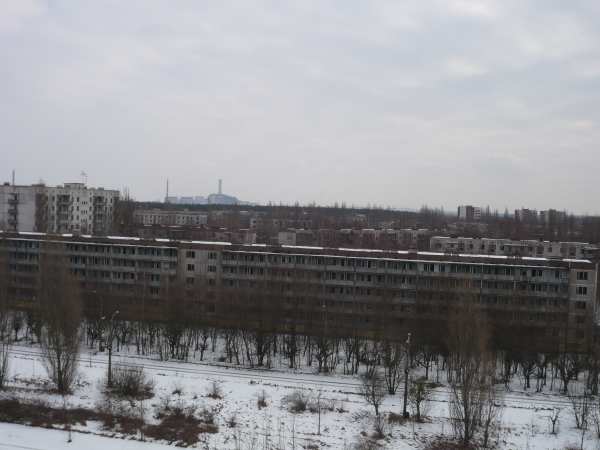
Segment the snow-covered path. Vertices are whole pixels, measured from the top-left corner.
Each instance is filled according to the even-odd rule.
[[[60,450],[67,449],[104,450],[108,449],[115,450],[173,450],[173,446],[164,445],[153,443],[105,437],[92,434],[73,432],[71,444],[67,442],[67,432],[60,430],[53,430],[6,423],[0,423],[0,450]]]

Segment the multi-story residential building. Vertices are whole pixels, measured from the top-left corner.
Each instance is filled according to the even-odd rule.
[[[591,340],[593,327],[598,324],[597,264],[589,260],[454,254],[426,252],[339,249],[301,246],[236,245],[220,242],[152,240],[130,238],[0,233],[0,249],[7,251],[11,273],[9,292],[13,300],[25,307],[35,300],[35,288],[40,262],[47,251],[64,255],[71,270],[79,279],[85,292],[87,304],[94,306],[108,298],[118,301],[123,316],[164,319],[164,304],[186,303],[181,320],[197,320],[213,326],[257,327],[295,333],[375,336],[402,339],[409,330],[419,342],[443,342],[449,311],[462,302],[467,302],[488,313],[496,345],[545,351],[579,350]]]
[[[64,183],[64,186],[47,187],[46,191],[48,207],[48,233],[67,233],[71,232],[100,235],[108,233],[111,229],[113,218],[114,209],[119,197],[119,190],[106,190],[102,187],[96,188],[89,188],[83,183]]]
[[[481,220],[481,208],[470,205],[462,205],[458,207],[458,219],[464,221],[477,221]]]
[[[0,187],[0,229],[14,231],[18,231],[31,232],[40,230],[47,231],[47,211],[45,187],[41,185],[33,186],[20,186],[6,183]]]
[[[146,209],[138,209],[134,211],[134,222],[139,225],[193,225],[198,226],[208,224],[208,214],[200,211],[191,211],[187,209],[181,210]]]
[[[525,223],[537,223],[538,214],[537,210],[534,210],[526,208],[516,209],[514,215],[516,220]]]
[[[499,255],[552,258],[557,259],[583,259],[597,254],[598,248],[588,243],[576,242],[560,242],[529,240],[522,240],[456,237],[435,236],[430,239],[430,249],[434,251],[456,253]]]
[[[0,186],[0,228],[12,231],[29,231],[58,233],[105,234],[109,232],[112,224],[114,207],[119,197],[119,191],[100,188],[89,188],[83,183],[65,183],[64,185],[52,187],[43,185],[18,186],[7,184]]]

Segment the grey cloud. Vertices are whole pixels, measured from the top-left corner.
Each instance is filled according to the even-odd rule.
[[[600,8],[596,1],[435,1],[379,2],[331,1],[226,3],[185,1],[78,2],[18,0],[0,5],[0,57],[7,62],[0,71],[0,131],[3,137],[2,159],[7,172],[14,167],[21,182],[36,182],[40,176],[52,184],[75,179],[84,168],[91,183],[117,187],[127,185],[138,199],[161,198],[166,177],[179,195],[204,194],[214,189],[215,179],[224,177],[227,190],[244,199],[257,201],[377,203],[416,208],[424,203],[451,208],[463,201],[504,207],[529,206],[591,211],[590,200],[600,193],[594,178],[599,163],[600,61]]]

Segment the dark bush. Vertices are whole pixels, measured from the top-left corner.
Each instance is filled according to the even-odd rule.
[[[145,399],[152,398],[154,394],[154,382],[146,377],[143,367],[134,365],[117,365],[112,372],[112,387],[107,388],[109,392],[119,397],[141,399]]]

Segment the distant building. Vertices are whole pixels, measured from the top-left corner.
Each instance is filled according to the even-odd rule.
[[[222,181],[223,180],[219,179],[218,189],[218,193],[213,193],[209,195],[207,199],[209,204],[222,205],[231,205],[246,204],[246,202],[242,202],[234,196],[223,194],[222,189]]]
[[[520,208],[522,209],[515,210],[515,219],[521,222],[526,223],[533,223],[537,222],[538,215],[537,210],[533,210],[525,208]]]
[[[567,216],[567,213],[563,211],[558,211],[554,209],[548,209],[550,210],[539,211],[539,218],[541,223],[547,225],[551,224],[555,224],[565,221]]]
[[[458,207],[458,219],[464,221],[477,221],[481,220],[481,207],[475,207],[471,205],[462,205]]]
[[[207,199],[202,196],[184,196],[180,197],[174,196],[167,196],[165,203],[179,205],[203,205],[207,204]]]
[[[222,191],[222,180],[219,180],[218,192],[210,194],[206,197],[202,196],[165,196],[165,203],[181,205],[204,205],[208,204],[215,205],[248,205],[250,202],[240,201],[237,197],[225,194]]]
[[[65,183],[61,186],[50,187],[41,184],[25,186],[17,186],[6,183],[0,187],[0,229],[15,231],[62,233],[105,234],[111,230],[114,208],[119,198],[119,191],[88,187],[83,183]]]
[[[538,257],[557,259],[580,259],[589,258],[597,252],[597,248],[589,243],[575,242],[561,242],[526,240],[496,239],[490,238],[478,238],[433,236],[430,240],[430,250],[448,253],[471,254],[483,254],[505,256]]]
[[[208,220],[208,215],[204,212],[184,210],[141,209],[138,209],[134,211],[134,223],[142,225],[194,225],[198,226],[207,224]]]

